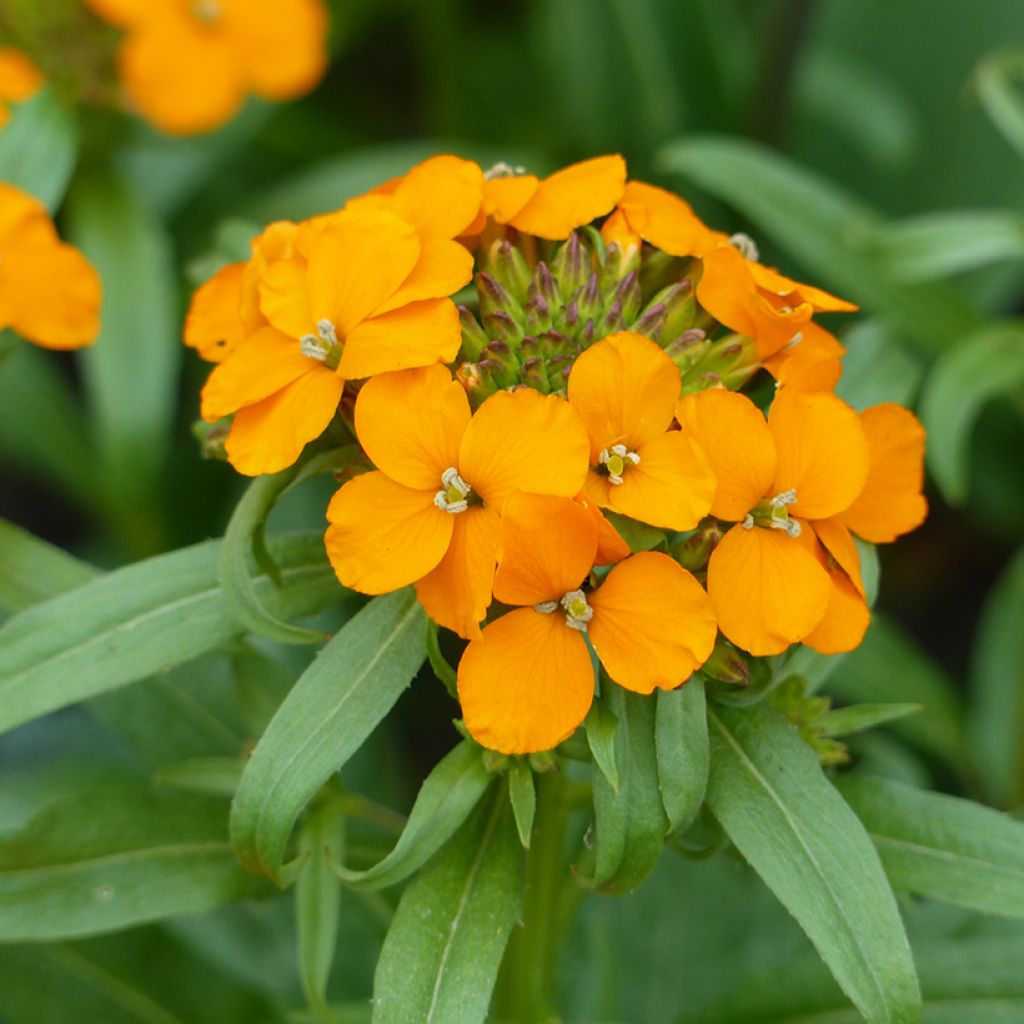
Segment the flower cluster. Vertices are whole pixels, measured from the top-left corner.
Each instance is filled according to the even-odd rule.
[[[483,745],[511,754],[550,749],[575,731],[592,703],[597,675],[639,694],[678,687],[718,650],[775,656],[799,641],[828,654],[858,645],[869,619],[855,535],[870,543],[889,542],[922,522],[923,431],[910,412],[889,403],[858,413],[834,395],[843,348],[814,317],[855,307],[760,264],[751,239],[712,231],[677,196],[627,179],[621,157],[598,157],[542,179],[502,166],[485,173],[474,163],[441,155],[327,215],[300,224],[274,223],[254,240],[251,260],[225,267],[196,293],[185,340],[215,366],[202,393],[202,415],[210,423],[225,419],[227,458],[251,476],[291,466],[309,442],[348,427],[373,467],[342,484],[327,509],[326,550],[342,584],[373,595],[412,585],[430,618],[468,641],[457,672],[465,726]]]

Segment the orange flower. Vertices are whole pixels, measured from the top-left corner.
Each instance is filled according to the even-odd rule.
[[[691,530],[709,510],[716,483],[705,455],[691,437],[671,428],[681,387],[679,371],[663,350],[642,335],[621,331],[602,340],[578,357],[568,380],[568,399],[582,417],[590,437],[591,454],[586,493],[598,505],[650,524],[674,530]]]
[[[287,4],[272,0],[87,0],[88,5],[102,18],[127,30],[119,55],[120,74],[127,93],[146,119],[169,134],[190,134],[215,129],[235,115],[249,91],[268,100],[288,100],[310,91],[323,75],[326,65],[327,12],[321,0],[289,0]]]
[[[448,296],[468,281],[466,265],[422,244],[413,226],[386,211],[352,209],[299,227],[291,254],[270,263],[260,278],[261,312],[268,322],[240,344],[213,370],[203,390],[201,412],[208,422],[236,413],[225,447],[232,466],[248,475],[275,472],[293,463],[306,443],[321,434],[334,415],[346,380],[454,359],[461,339],[457,310]]]
[[[476,235],[484,230],[488,216],[498,224],[510,226],[522,232],[551,240],[566,239],[572,230],[608,213],[620,199],[625,184],[626,166],[621,155],[608,155],[571,165],[542,180],[532,175],[515,173],[512,168],[501,168],[483,183],[483,202],[476,220],[464,231],[465,235]]]
[[[0,129],[6,124],[10,117],[9,102],[18,103],[28,99],[41,88],[44,80],[41,73],[27,56],[18,50],[2,46],[0,50]]]
[[[715,389],[684,397],[676,415],[705,451],[719,481],[710,512],[716,518],[739,523],[727,532],[713,552],[708,566],[708,590],[723,633],[737,645],[755,655],[775,654],[807,636],[824,619],[834,584],[818,558],[813,528],[817,520],[827,520],[849,510],[864,487],[869,467],[868,442],[855,412],[831,394],[782,390],[775,397],[767,421],[755,405],[742,395]]]
[[[50,349],[73,349],[91,344],[98,334],[101,296],[101,282],[95,270],[79,250],[60,241],[45,207],[34,198],[8,184],[0,183],[0,329],[10,327],[29,340]]]
[[[551,749],[572,734],[585,717],[593,699],[595,680],[586,634],[610,677],[618,684],[639,694],[678,687],[710,656],[717,630],[709,599],[695,579],[668,556],[650,552],[633,555],[616,566],[596,589],[584,588],[597,554],[598,528],[584,507],[564,499],[520,493],[508,499],[501,525],[501,558],[494,580],[495,598],[517,608],[488,625],[464,652],[458,671],[458,690],[466,726],[475,739],[486,747],[514,755]]]
[[[580,492],[586,472],[588,445],[584,428],[573,408],[562,399],[527,389],[493,394],[471,417],[467,394],[442,365],[373,377],[362,389],[356,402],[355,419],[358,437],[377,470],[350,480],[334,495],[328,510],[327,551],[341,583],[367,593],[383,593],[414,583],[421,603],[433,620],[468,638],[479,636],[479,624],[490,602],[501,512],[510,495],[517,490],[571,497]]]

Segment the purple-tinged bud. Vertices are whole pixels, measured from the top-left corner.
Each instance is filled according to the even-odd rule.
[[[496,311],[483,317],[483,326],[490,339],[501,340],[514,349],[518,346],[523,336],[523,330],[519,323],[515,320],[505,311]]]
[[[577,299],[573,299],[568,302],[563,311],[562,321],[565,327],[573,330],[579,322],[580,318],[579,305]]]
[[[518,247],[514,246],[506,239],[496,243],[491,250],[488,269],[511,296],[521,305],[525,302],[531,277],[530,270],[522,253]]]
[[[601,320],[600,327],[603,334],[609,334],[621,330],[624,322],[623,307],[622,299],[616,297]]]
[[[523,362],[521,366],[520,377],[521,382],[545,394],[549,392],[550,386],[544,362],[540,357],[531,357]]]
[[[667,308],[664,303],[656,303],[648,305],[633,325],[631,330],[652,340],[657,341],[667,318]]]
[[[740,686],[748,686],[750,682],[751,668],[748,656],[720,638],[714,648],[711,655],[700,669],[703,675],[719,682]]]
[[[547,300],[538,293],[533,293],[528,301],[526,309],[525,323],[527,331],[531,334],[537,334],[548,330],[552,325],[551,309]]]
[[[695,574],[705,572],[711,555],[723,535],[722,525],[713,517],[706,517],[688,536],[672,545],[671,554],[682,567]]]
[[[480,311],[483,318],[494,312],[505,312],[518,319],[522,317],[522,309],[496,278],[485,272],[479,272],[476,276],[476,283],[480,306]]]
[[[578,232],[573,231],[556,252],[552,264],[552,269],[564,303],[575,297],[585,285],[587,276],[591,268],[591,256],[589,248],[585,246]]]
[[[466,306],[458,306],[459,317],[462,337],[460,352],[463,361],[475,361],[480,358],[484,348],[490,339],[472,312]]]
[[[638,272],[634,270],[628,273],[619,283],[616,289],[612,305],[618,305],[621,311],[619,318],[621,322],[626,323],[632,322],[636,317],[640,305],[641,297]]]
[[[555,282],[547,265],[544,261],[538,261],[528,288],[528,302],[535,296],[542,296],[552,308],[560,308],[562,303],[561,296]]]

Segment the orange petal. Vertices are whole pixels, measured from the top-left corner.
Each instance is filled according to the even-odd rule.
[[[305,330],[313,331],[318,320],[325,319],[333,323],[339,338],[347,338],[363,321],[386,303],[412,271],[420,256],[421,244],[414,228],[393,214],[384,211],[352,210],[333,215],[322,229],[310,252],[308,274],[309,303],[313,321]],[[347,372],[346,376],[363,376]]]
[[[625,214],[621,207],[615,211],[606,219],[601,228],[601,236],[609,248],[614,245],[618,246],[620,252],[627,256],[632,252],[640,249],[642,241],[641,236],[631,228],[630,224]],[[628,192],[630,186],[627,184],[626,188]]]
[[[461,331],[457,309],[450,299],[430,299],[409,304],[401,308],[363,321],[348,334],[338,369],[348,379],[358,379],[380,373],[453,361],[461,343]]]
[[[851,651],[861,643],[870,622],[870,614],[864,599],[844,573],[834,571],[831,575],[832,586],[825,615],[821,622],[803,638],[803,643],[824,654],[835,654]]]
[[[483,506],[472,506],[463,512],[452,515],[453,531],[448,550],[437,566],[416,583],[417,595],[426,612],[436,622],[470,641],[481,636],[479,624],[484,618],[490,604],[499,540],[499,516],[494,510]]]
[[[927,503],[922,493],[925,432],[918,420],[910,411],[894,403],[884,403],[860,412],[859,419],[868,441],[870,456],[870,468],[863,490],[841,518],[848,527],[863,538],[874,543],[890,542],[921,525],[927,514]]]
[[[487,399],[473,416],[462,441],[459,463],[462,476],[487,503],[500,511],[508,497],[518,490],[573,498],[582,489],[587,472],[589,444],[582,420],[569,403],[553,394],[545,396],[527,387],[513,392],[498,392]]]
[[[710,655],[717,635],[716,619],[708,596],[694,577],[666,555],[652,552],[636,553],[615,567],[596,591],[587,598],[594,612],[587,634],[610,677],[621,686],[638,693],[651,693],[655,688],[671,689],[683,683]]]
[[[506,502],[501,519],[499,565],[494,581],[494,596],[504,603],[514,605],[533,605],[560,599],[563,595],[580,587],[594,564],[598,543],[599,528],[591,513],[581,505],[567,498],[516,492]]]
[[[824,618],[832,586],[829,576],[812,553],[799,541],[780,531],[756,527],[748,530],[736,525],[726,533],[711,555],[708,571],[708,590],[721,630],[733,643],[754,655],[775,655],[808,634]]]
[[[376,467],[401,484],[417,490],[441,490],[441,475],[449,468],[458,466],[459,443],[470,419],[469,402],[461,385],[453,381],[449,372],[443,365],[380,374],[368,380],[359,393],[355,408],[356,431],[361,444]]]
[[[823,547],[851,580],[855,588],[863,598],[865,593],[860,564],[860,556],[853,538],[850,532],[839,518],[817,520],[813,524],[813,531]]]
[[[591,440],[591,462],[596,465],[600,451],[620,442],[633,452],[643,443],[663,433],[671,424],[680,389],[680,375],[676,366],[659,346],[639,334],[625,331],[611,335],[595,344],[580,355],[573,366],[568,383],[568,399],[582,417]]]
[[[797,501],[790,506],[790,513],[811,520],[828,518],[846,510],[861,492],[867,477],[869,453],[866,437],[854,410],[833,395],[823,392],[810,393],[781,389],[776,395],[769,412],[768,425],[775,442],[778,459],[772,490],[773,495],[794,489]]]
[[[257,271],[256,277],[259,293],[259,308],[271,325],[284,334],[294,339],[300,339],[315,329],[315,320],[310,306],[307,279],[308,265],[305,259],[297,254],[271,261],[264,269]]]
[[[620,199],[625,185],[626,167],[621,155],[613,155],[596,158],[569,166],[541,181],[532,197],[508,223],[522,232],[557,241],[566,238],[573,229],[584,225],[610,211]]]
[[[823,391],[833,390],[841,374],[841,359],[846,350],[833,335],[809,320],[801,328],[798,341],[763,359],[763,364],[779,383],[794,390]]]
[[[342,584],[365,593],[378,594],[392,591],[419,580],[433,570],[444,556],[452,537],[454,516],[437,508],[433,503],[434,491],[417,491],[396,483],[380,472],[374,471],[356,477],[343,485],[332,498],[327,510],[328,527],[325,537],[327,553],[335,572]]]
[[[519,213],[536,192],[540,183],[536,176],[523,174],[486,179],[483,186],[482,212],[492,217],[498,224],[506,224]]]
[[[475,162],[450,155],[440,155],[426,160],[411,169],[401,180],[393,192],[395,211],[415,226],[424,238],[453,239],[462,233],[474,219],[482,203],[484,184],[483,172]]]
[[[3,46],[0,50],[0,99],[16,102],[20,102],[29,98],[42,87],[44,80],[43,75],[31,60],[19,50]]]
[[[618,563],[630,555],[631,550],[626,542],[611,523],[604,515],[596,503],[583,494],[577,496],[575,500],[588,511],[598,528],[598,548],[593,560],[593,565],[600,566]]]
[[[830,312],[852,312],[858,310],[857,306],[822,290],[786,277],[774,269],[752,260],[747,260],[748,268],[757,287],[788,301],[789,305],[796,306],[803,302],[809,303],[815,311]]]
[[[592,703],[595,683],[591,660],[582,634],[568,626],[561,612],[546,614],[526,608],[513,611],[492,623],[484,630],[482,639],[473,641],[464,652],[458,668],[458,691],[465,723],[472,737],[482,745],[511,755],[549,750],[570,736],[584,719]]]
[[[222,362],[243,337],[240,314],[242,284],[247,266],[243,261],[224,266],[195,291],[184,326],[184,344],[195,349],[203,359],[213,362]]]
[[[277,472],[293,464],[306,444],[320,435],[334,417],[344,386],[344,381],[326,367],[314,364],[312,369],[267,398],[239,410],[235,415],[225,446],[229,461],[241,473],[252,476]]]
[[[235,348],[233,352],[213,369],[203,388],[201,398],[201,416],[211,423],[241,408],[261,401],[317,367],[325,369],[323,365],[302,354],[296,340],[271,327],[266,327],[258,331]]]
[[[469,282],[473,274],[473,257],[461,243],[441,238],[428,238],[423,241],[420,257],[411,273],[388,300],[375,311],[376,316],[415,301],[452,295]]]
[[[174,6],[174,0],[85,0],[85,5],[99,17],[113,24],[121,26],[130,26],[158,16]]]
[[[762,413],[746,396],[720,389],[711,389],[684,397],[677,409],[677,415],[686,432],[696,440],[707,457],[717,481],[717,486],[710,510],[712,515],[725,520],[739,521],[769,492],[776,467],[775,445]]]
[[[727,236],[709,229],[694,213],[691,207],[679,197],[662,189],[640,182],[632,181],[626,184],[620,207],[632,230],[658,249],[675,256],[699,255],[726,240]]]

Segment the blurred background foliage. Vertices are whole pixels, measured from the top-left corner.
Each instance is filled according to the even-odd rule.
[[[680,191],[714,227],[751,233],[767,263],[861,303],[859,318],[837,324],[849,349],[840,393],[858,407],[893,399],[912,406],[929,427],[929,522],[882,554],[882,587],[875,621],[863,647],[844,658],[806,658],[808,680],[838,701],[918,702],[923,712],[850,740],[855,769],[980,800],[1018,814],[1024,804],[1024,13],[1020,0],[703,0],[335,0],[331,70],[316,93],[288,107],[251,102],[236,122],[206,137],[175,141],[104,111],[69,108],[54,88],[26,104],[0,138],[0,177],[32,190],[58,212],[62,233],[88,251],[108,290],[101,341],[76,359],[18,346],[0,363],[0,515],[104,569],[221,534],[244,485],[225,464],[201,460],[190,429],[205,368],[178,343],[190,290],[221,264],[242,255],[248,238],[267,220],[320,213],[439,150],[546,171],[593,154],[622,151],[634,176]],[[567,1021],[644,1023],[856,1021],[802,934],[757,879],[730,853],[701,862],[666,853],[655,877],[631,897],[586,899],[569,930],[561,974]],[[395,899],[385,896],[346,894],[329,988],[334,1017],[306,1017],[294,950],[292,897],[282,894],[119,934],[0,949],[3,1024],[365,1020],[376,953]],[[171,790],[190,781],[159,774],[187,759],[237,755],[260,726],[240,719],[234,689],[253,671],[285,688],[311,652],[261,643],[251,658],[213,655],[16,731],[0,740],[0,830],[13,830],[56,800],[158,775]],[[905,907],[931,1021],[965,1024],[1024,1020],[1024,927],[1012,920],[908,898]],[[408,807],[421,778],[454,741],[454,705],[427,672],[350,766],[344,783],[390,807]],[[328,482],[318,482],[276,508],[271,529],[319,528]],[[373,828],[350,839],[372,859],[388,844]],[[68,560],[67,587],[88,571]]]

